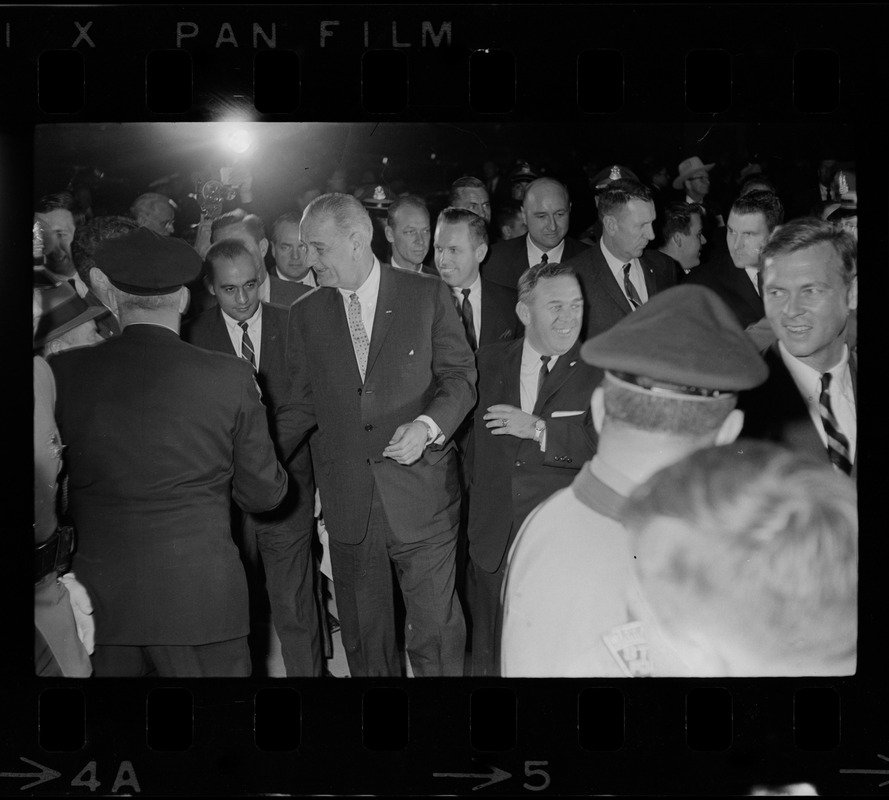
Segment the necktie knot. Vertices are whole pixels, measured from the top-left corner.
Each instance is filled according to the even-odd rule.
[[[464,298],[468,300],[471,290],[470,288],[462,288],[461,292]]]
[[[242,321],[238,323],[238,324],[242,331],[246,333],[248,330],[248,324],[246,321]]]
[[[540,264],[544,265],[548,263],[548,256],[545,252],[541,255]]]

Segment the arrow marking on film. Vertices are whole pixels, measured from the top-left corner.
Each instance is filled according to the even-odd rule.
[[[28,789],[61,776],[61,773],[44,766],[23,756],[19,759],[37,768],[41,771],[37,773],[32,772],[22,773],[0,773],[0,777],[37,778],[32,782],[20,787],[20,790]]]
[[[494,770],[490,773],[433,773],[433,777],[472,778],[486,778],[485,782],[476,786],[472,787],[473,791],[486,787],[507,779],[511,777],[512,774],[493,766],[489,769]]]

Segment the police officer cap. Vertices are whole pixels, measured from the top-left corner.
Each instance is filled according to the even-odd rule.
[[[598,191],[608,186],[615,181],[623,179],[630,179],[638,182],[638,176],[628,168],[617,164],[606,167],[599,171],[590,181],[591,185]]]
[[[192,247],[181,239],[159,235],[143,226],[120,237],[102,242],[95,252],[96,266],[105,273],[112,284],[120,290],[136,295],[157,295],[170,294],[198,277],[202,268],[202,259]]]
[[[604,369],[622,380],[651,391],[703,397],[713,397],[752,388],[764,382],[768,375],[768,367],[730,309],[718,295],[706,287],[689,284],[671,288],[657,294],[611,328],[585,342],[581,349],[581,357],[588,363]]]

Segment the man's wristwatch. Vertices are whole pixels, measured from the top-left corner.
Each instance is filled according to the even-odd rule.
[[[534,427],[535,432],[534,435],[534,441],[539,443],[542,434],[546,427],[546,423],[544,419],[540,418],[535,422]]]
[[[431,427],[428,423],[423,420],[416,420],[425,426],[427,430],[426,446],[432,443],[433,439],[433,431]]]

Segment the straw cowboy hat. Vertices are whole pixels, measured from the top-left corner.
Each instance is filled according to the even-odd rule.
[[[672,184],[674,189],[682,189],[684,184],[685,180],[698,173],[702,172],[708,172],[715,166],[715,162],[710,164],[704,164],[699,157],[693,156],[679,163],[678,174]]]

